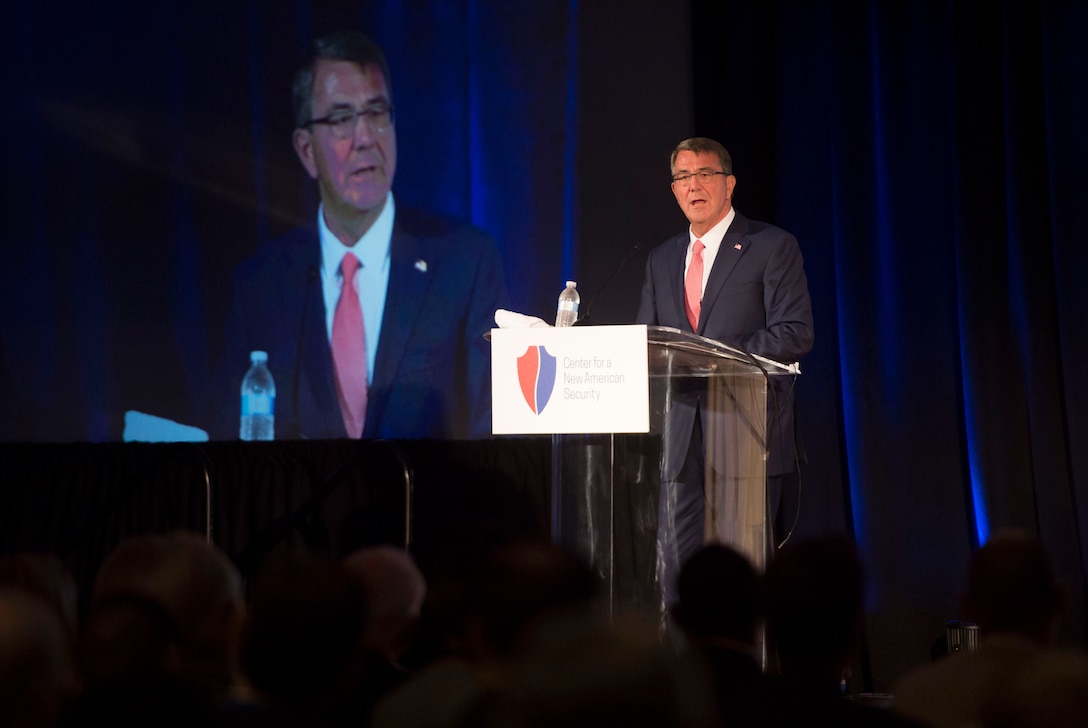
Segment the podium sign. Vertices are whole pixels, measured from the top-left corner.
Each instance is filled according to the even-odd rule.
[[[647,327],[643,325],[586,327],[498,329],[491,330],[492,356],[492,434],[550,434],[645,433],[649,431]]]

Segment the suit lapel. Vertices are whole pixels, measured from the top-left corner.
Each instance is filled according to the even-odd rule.
[[[419,240],[403,230],[401,226],[395,223],[390,252],[390,270],[386,299],[368,404],[364,438],[375,436],[380,430],[380,424],[392,385],[395,380],[417,320],[425,304],[425,297],[432,273],[427,272],[426,262]]]
[[[299,373],[298,415],[303,434],[310,437],[328,437],[328,433],[339,433],[341,437],[346,435],[341,417],[325,317],[325,305],[320,274],[320,244],[312,243],[317,235],[315,230],[307,240],[304,259],[292,270],[305,271],[304,293],[297,300],[303,300],[304,332]],[[305,400],[308,392],[310,403]]]
[[[676,238],[673,244],[673,249],[666,259],[667,271],[666,270],[667,280],[672,282],[673,293],[672,297],[672,304],[675,308],[676,321],[687,322],[685,299],[685,263],[687,248],[690,241],[689,233],[684,233]]]
[[[747,249],[749,242],[746,237],[749,227],[747,219],[737,212],[720,245],[704,291],[700,313],[699,325],[696,333],[702,334],[711,311],[718,301],[722,288],[738,262]]]

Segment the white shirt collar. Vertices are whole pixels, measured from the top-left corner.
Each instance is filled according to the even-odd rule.
[[[716,252],[723,238],[736,215],[735,209],[731,205],[729,210],[722,220],[715,225],[702,236],[696,236],[689,226],[689,248],[697,239],[702,241],[705,247],[711,251]]]
[[[318,215],[318,226],[322,255],[322,275],[326,277],[330,274],[334,277],[338,275],[342,259],[347,252],[354,253],[364,268],[369,268],[374,271],[381,270],[388,262],[395,211],[393,195],[390,190],[382,211],[374,223],[353,246],[345,246],[328,227],[323,214],[323,205],[319,206]]]

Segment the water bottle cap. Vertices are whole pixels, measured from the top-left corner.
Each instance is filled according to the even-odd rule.
[[[266,362],[268,358],[267,352],[261,351],[252,351],[250,356],[252,363]]]
[[[575,281],[570,280],[566,281],[566,286],[571,288],[576,287],[576,281]]]

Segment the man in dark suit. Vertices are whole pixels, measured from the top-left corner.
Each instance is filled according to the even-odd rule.
[[[490,350],[483,336],[492,326],[494,312],[507,302],[500,257],[492,239],[474,227],[395,204],[392,192],[397,150],[390,77],[382,48],[360,33],[338,33],[316,40],[310,61],[297,74],[293,89],[296,125],[292,144],[305,170],[318,184],[322,203],[312,226],[292,232],[262,248],[236,272],[232,308],[228,318],[220,437],[237,437],[238,390],[251,350],[265,350],[277,386],[276,435],[280,438],[461,438],[490,434]]]
[[[744,217],[730,205],[736,183],[729,154],[721,144],[708,138],[693,138],[681,142],[671,154],[672,190],[690,225],[689,230],[657,246],[649,255],[637,322],[674,328],[709,338],[746,352],[784,363],[797,362],[813,345],[812,314],[802,256],[796,239],[782,229]],[[674,600],[676,571],[703,542],[705,449],[702,436],[707,427],[705,393],[694,390],[676,400],[668,416],[669,442],[686,451],[665,453],[659,513],[659,574],[667,603]],[[797,463],[793,418],[792,377],[772,377],[772,389],[768,395],[768,508],[772,517],[777,507],[781,477],[795,472]]]

